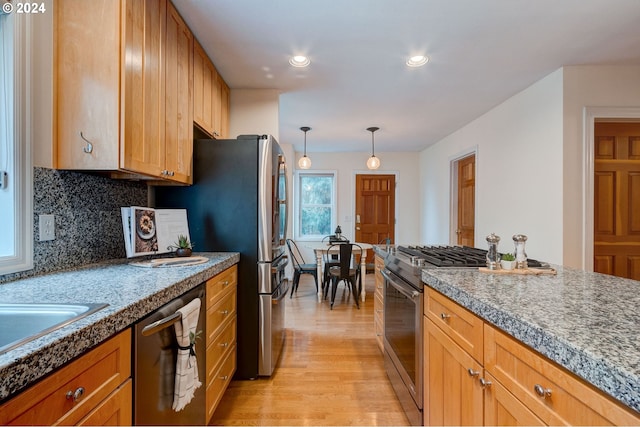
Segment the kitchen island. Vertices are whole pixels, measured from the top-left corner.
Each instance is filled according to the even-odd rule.
[[[162,268],[146,268],[130,265],[128,260],[117,260],[85,266],[81,268],[11,282],[0,285],[0,303],[106,303],[108,306],[90,315],[0,355],[0,401],[4,400],[119,332],[124,330],[149,313],[239,262],[239,253],[198,253],[193,255],[208,257],[207,262],[198,265]]]
[[[640,282],[601,274],[554,266],[558,275],[511,275],[480,272],[476,269],[422,269],[422,279],[427,287],[435,290],[476,315],[488,325],[500,330],[633,410],[638,417],[640,410],[640,318],[637,311],[640,306]]]

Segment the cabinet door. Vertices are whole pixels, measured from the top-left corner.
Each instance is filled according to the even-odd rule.
[[[197,125],[210,136],[213,136],[214,120],[214,115],[213,100],[216,75],[215,69],[206,53],[198,41],[194,39],[194,70],[193,74],[194,96],[194,123]]]
[[[127,426],[132,425],[132,381],[130,378],[106,399],[102,402],[90,413],[76,425],[97,426]]]
[[[56,59],[55,72],[55,126],[54,137],[55,167],[61,169],[116,170],[119,165],[120,121],[120,25],[123,9],[119,2],[108,0],[66,0],[55,4]],[[92,143],[90,149],[83,137]]]
[[[193,135],[193,35],[172,4],[168,1],[167,12],[165,62],[165,152],[166,156],[165,173],[172,180],[185,183],[192,183],[191,171],[192,167]]]
[[[218,76],[221,82],[220,95],[220,138],[223,139],[229,138],[229,124],[230,96],[230,92],[229,88],[222,78],[223,77]]]
[[[165,164],[164,135],[164,95],[162,58],[163,43],[166,21],[166,1],[126,0],[125,47],[123,55],[124,67],[124,99],[122,161],[121,167],[130,171],[160,177]]]
[[[541,425],[545,425],[542,421],[531,412],[523,403],[518,400],[508,391],[493,377],[489,374],[485,373],[485,378],[492,383],[486,388],[484,397],[485,401],[485,410],[484,419],[485,425],[492,426],[512,426],[521,425],[526,426]]]
[[[482,366],[451,339],[436,325],[425,317],[425,329],[424,352],[425,358],[424,381],[424,425],[483,425],[483,390],[479,382],[479,377],[482,373]]]

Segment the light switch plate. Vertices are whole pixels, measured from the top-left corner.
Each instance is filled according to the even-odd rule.
[[[43,214],[39,216],[39,241],[49,241],[55,239],[55,216],[51,214]]]

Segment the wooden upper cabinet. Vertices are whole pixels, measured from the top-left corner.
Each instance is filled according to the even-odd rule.
[[[193,48],[194,62],[194,70],[193,74],[194,90],[194,123],[208,135],[217,139],[224,139],[229,137],[229,88],[217,71],[214,65],[198,41],[195,39]]]
[[[193,77],[193,36],[168,0],[147,1],[143,0],[111,1],[64,0],[55,4],[55,112],[55,167],[62,169],[107,171],[119,175],[168,180],[191,183],[193,95],[192,81]]]
[[[193,123],[193,35],[172,4],[168,1],[167,12],[166,45],[165,52],[165,136],[166,172],[174,180],[185,183],[192,183]]]
[[[120,116],[120,44],[121,34],[120,23],[124,15],[124,9],[119,2],[108,0],[87,1],[81,0],[66,0],[55,3],[55,48],[54,87],[55,95],[54,146],[56,167],[63,169],[114,170],[119,168]]]
[[[162,62],[164,45],[163,40],[166,29],[166,1],[148,2],[144,0],[126,0],[124,43],[126,47],[124,55],[124,83],[123,160],[122,169],[154,176],[162,176],[165,169],[165,136],[163,123],[165,107],[164,75]]]
[[[198,126],[210,136],[213,136],[214,126],[214,115],[213,104],[215,80],[217,74],[215,69],[204,50],[197,40],[194,41],[194,123]]]

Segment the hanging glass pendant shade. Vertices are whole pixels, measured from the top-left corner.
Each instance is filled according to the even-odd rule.
[[[311,128],[306,126],[300,128],[304,133],[304,152],[303,157],[299,158],[298,165],[300,169],[309,169],[311,166],[311,162],[310,158],[306,155],[306,135],[307,131],[311,130]]]
[[[372,138],[372,151],[371,156],[367,161],[367,168],[371,170],[374,170],[379,168],[381,164],[379,158],[375,156],[374,141],[374,132],[380,129],[377,127],[370,127],[366,130],[371,132]]]

